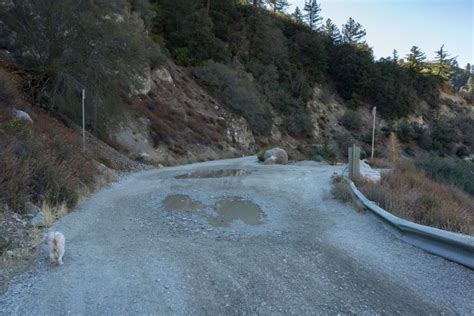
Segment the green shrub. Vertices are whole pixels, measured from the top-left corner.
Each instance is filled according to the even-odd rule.
[[[253,84],[249,80],[246,74],[235,70],[223,64],[217,63],[212,61],[208,61],[202,66],[195,69],[194,72],[199,82],[208,88],[214,93],[218,95],[229,108],[236,113],[243,116],[247,121],[253,131],[259,134],[268,135],[271,129],[272,119],[270,107],[267,103],[265,103]]]
[[[452,151],[453,145],[461,138],[457,134],[456,129],[447,122],[439,120],[434,125],[432,129],[431,136],[434,149],[439,151],[443,153],[448,153]]]
[[[336,160],[337,156],[335,151],[329,144],[327,140],[326,139],[322,147],[317,148],[313,156],[320,156],[326,161],[330,163],[334,163]]]
[[[341,118],[341,121],[344,127],[345,127],[349,130],[354,131],[358,131],[360,130],[362,126],[362,121],[361,123],[362,118],[359,112],[351,110],[347,110]]]
[[[259,162],[264,162],[265,158],[264,160],[264,155],[266,150],[260,150],[257,155],[257,158]]]
[[[188,66],[192,65],[192,60],[189,55],[189,52],[187,48],[179,47],[177,48],[175,48],[172,53],[174,58],[177,62],[179,64],[183,66]]]
[[[230,55],[224,43],[213,34],[213,23],[211,19],[204,8],[191,14],[184,19],[179,30],[171,34],[170,39],[175,47],[174,52],[178,54],[174,57],[181,63],[185,62],[184,65],[196,65],[201,63],[206,60],[211,59],[220,62],[226,62],[230,60]]]
[[[408,122],[404,121],[403,121],[395,128],[397,137],[400,141],[405,143],[415,139],[415,136],[414,131],[412,127]]]
[[[474,162],[461,160],[461,159],[446,157],[448,158],[434,157],[427,157],[417,161],[416,165],[423,170],[432,178],[442,183],[453,185],[462,189],[468,193],[474,196]]]
[[[86,89],[86,123],[95,130],[103,129],[122,115],[122,111],[127,105],[119,93],[129,87],[140,87],[140,79],[146,66],[160,59],[161,52],[158,46],[147,37],[140,20],[136,15],[124,13],[129,8],[126,2],[108,1],[45,0],[41,1],[31,0],[23,0],[11,5],[7,2],[0,3],[0,10],[3,22],[0,26],[0,33],[16,34],[8,47],[20,68],[27,71],[25,89],[34,101],[54,112],[58,112],[80,123],[81,114],[80,90]],[[118,23],[119,15],[122,20]]]
[[[372,131],[368,131],[361,134],[361,140],[366,144],[371,144],[372,142]]]
[[[314,154],[311,158],[311,160],[318,162],[323,162],[324,160],[324,159],[321,155],[317,154],[315,156]]]
[[[337,144],[339,151],[343,157],[344,158],[348,156],[348,148],[352,146],[353,145],[353,141],[352,137],[349,133],[339,132],[335,134],[334,139]]]

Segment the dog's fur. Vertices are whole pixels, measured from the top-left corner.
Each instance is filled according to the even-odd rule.
[[[52,231],[50,232],[49,232],[47,236],[46,241],[48,245],[49,255],[51,263],[55,263],[59,265],[63,265],[63,258],[65,251],[65,238],[63,234],[59,232]]]

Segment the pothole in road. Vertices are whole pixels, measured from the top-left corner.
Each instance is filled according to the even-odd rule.
[[[177,194],[167,196],[163,203],[163,205],[167,210],[172,211],[200,211],[204,209],[205,205],[202,203],[193,199],[187,195]]]
[[[217,227],[229,227],[233,221],[240,220],[249,225],[258,225],[264,223],[265,215],[260,206],[252,202],[243,199],[239,197],[232,197],[226,198],[220,200],[213,205],[213,208],[216,212],[218,216],[208,217],[208,223]]]
[[[209,178],[232,177],[237,177],[249,175],[250,173],[249,171],[238,169],[222,169],[220,170],[199,170],[194,172],[181,175],[174,177],[177,179],[182,179],[203,178]]]
[[[230,197],[222,198],[212,205],[206,205],[199,201],[192,199],[190,196],[181,194],[174,194],[166,197],[163,203],[164,208],[172,212],[195,212],[201,214],[207,221],[211,225],[215,227],[229,227],[234,221],[239,220],[248,225],[259,225],[264,223],[266,216],[260,206],[252,202],[239,197]]]

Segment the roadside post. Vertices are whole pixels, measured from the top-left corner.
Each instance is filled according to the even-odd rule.
[[[376,113],[376,106],[374,106],[372,112],[373,118],[373,122],[372,139],[371,156],[371,162],[374,158],[374,147],[375,135],[375,131]]]
[[[85,150],[85,89],[82,89],[82,119],[83,135],[83,153]]]
[[[353,144],[353,146],[349,148],[348,152],[349,170],[349,174],[350,178],[352,178],[360,176],[360,148]]]

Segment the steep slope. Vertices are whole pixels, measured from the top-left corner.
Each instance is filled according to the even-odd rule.
[[[255,152],[255,139],[244,118],[229,112],[221,103],[204,91],[192,78],[189,70],[175,65],[170,60],[167,67],[160,68],[153,70],[150,76],[150,91],[145,95],[141,95],[132,99],[135,115],[121,124],[117,131],[112,132],[113,137],[136,156],[167,165],[215,159],[225,157],[235,157]]]
[[[143,169],[149,167],[132,160],[89,133],[86,138],[86,151],[82,149],[81,129],[66,118],[58,119],[42,109],[31,105],[21,90],[22,77],[14,65],[0,58],[0,209],[0,292],[2,291],[10,274],[14,273],[34,259],[42,239],[41,229],[50,225],[56,220],[67,214],[69,210],[86,199],[93,193],[116,179],[122,174]]]

